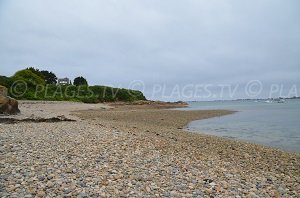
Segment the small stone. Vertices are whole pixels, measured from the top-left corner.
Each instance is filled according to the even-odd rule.
[[[22,176],[21,174],[17,174],[16,173],[15,178],[19,179],[23,177]]]
[[[248,198],[257,198],[258,197],[254,192],[250,192],[248,195]]]
[[[9,193],[10,192],[15,191],[16,187],[14,185],[10,185],[8,188]]]
[[[56,180],[56,184],[60,186],[61,184],[62,186],[63,181],[59,179],[60,180]]]
[[[86,187],[86,183],[82,181],[80,181],[79,184],[81,187]]]
[[[178,195],[179,194],[175,191],[171,191],[170,193],[171,197],[177,197]]]
[[[42,181],[46,179],[45,178],[44,176],[38,176],[38,180]]]
[[[110,170],[109,173],[112,174],[116,174],[118,172],[115,170]]]
[[[278,192],[282,195],[286,193],[284,192],[286,192],[284,188],[280,186],[278,189]]]
[[[208,188],[207,189],[206,187],[205,192],[210,195],[212,193],[212,189]]]
[[[87,196],[86,192],[81,192],[80,195],[81,198],[86,198]]]
[[[147,192],[151,192],[150,186],[149,188],[147,185],[146,190]]]
[[[40,190],[40,191],[37,192],[37,197],[44,197],[45,196],[45,192]]]
[[[210,179],[207,178],[203,180],[204,182],[204,183],[208,184],[214,182],[212,181],[214,180]]]
[[[65,188],[64,190],[64,194],[68,194],[72,192],[72,190],[68,188]]]
[[[49,181],[48,183],[47,181],[47,187],[51,188],[55,185],[53,183]]]
[[[271,178],[267,178],[267,183],[272,184],[273,182]]]

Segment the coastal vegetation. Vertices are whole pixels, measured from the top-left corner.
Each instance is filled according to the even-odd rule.
[[[76,86],[84,85],[88,85],[88,83],[86,79],[84,77],[80,76],[81,77],[77,77],[74,79],[74,83],[72,83]]]
[[[121,88],[117,88],[106,86],[101,86],[97,85],[93,86],[89,86],[87,80],[82,76],[75,78],[73,85],[69,84],[57,84],[57,79],[56,75],[52,72],[46,71],[41,71],[38,69],[31,67],[16,72],[13,76],[9,77],[5,76],[0,76],[0,84],[8,88],[8,95],[17,99],[28,100],[39,100],[62,101],[79,101],[87,103],[110,102],[120,101],[131,102],[139,100],[146,100],[146,99],[142,92],[137,90],[133,90]]]

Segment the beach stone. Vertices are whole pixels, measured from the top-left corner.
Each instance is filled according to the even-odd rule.
[[[19,108],[18,107],[18,101],[15,99],[8,96],[7,95],[7,88],[3,86],[0,86],[0,114],[16,114],[20,112]]]
[[[65,194],[68,194],[72,192],[72,190],[68,188],[65,188],[64,191]]]
[[[146,190],[147,192],[151,192],[150,186],[149,188],[147,185]]]
[[[207,189],[206,187],[205,192],[210,195],[212,193],[212,189],[208,188]]]
[[[22,175],[18,173],[16,175],[15,173],[15,178],[19,179],[22,178]]]
[[[178,195],[179,194],[175,191],[171,191],[170,194],[171,197],[177,197]]]
[[[43,175],[39,176],[38,177],[39,182],[40,181],[44,181],[45,180],[45,176],[41,176]]]
[[[80,181],[79,184],[81,187],[86,187],[86,183],[84,181]]]
[[[53,175],[48,175],[47,178],[49,180],[53,179]]]
[[[248,198],[258,198],[258,197],[254,192],[250,192],[248,195]]]
[[[214,182],[212,181],[214,180],[210,179],[207,178],[203,180],[204,182],[204,183],[208,184]]]
[[[278,192],[282,195],[286,193],[284,192],[286,192],[284,188],[280,186],[278,189]]]
[[[82,198],[84,198],[88,197],[86,192],[82,192],[78,195]]]
[[[16,189],[17,188],[13,185],[11,185],[8,187],[8,191],[11,192],[15,191]]]
[[[99,119],[93,114],[98,112],[89,111],[84,113],[90,116],[86,121],[50,123],[34,123],[0,124],[0,154],[5,155],[0,164],[0,197],[24,197],[30,194],[34,197],[172,197],[269,197],[297,197],[300,191],[300,186],[298,180],[299,155],[284,152],[249,144],[234,142],[217,138],[189,134],[181,131],[177,133],[177,122],[184,122],[177,119],[168,126],[153,126],[145,120],[140,124],[114,121],[110,115],[120,111],[104,113]],[[167,124],[167,119],[155,113],[153,120],[157,117],[159,121],[164,118],[163,125]],[[42,105],[36,107],[29,102],[28,109],[43,109]],[[179,141],[175,144],[170,137],[176,137]],[[23,109],[26,103],[22,101],[22,112],[26,113]],[[133,111],[120,114],[125,117]],[[244,157],[245,152],[250,155],[250,159]],[[154,132],[161,132],[159,137]],[[119,128],[117,133],[113,126]],[[103,128],[99,123],[106,124]],[[232,147],[237,149],[232,153]],[[101,159],[96,164],[95,159]],[[135,115],[133,119],[139,119]],[[131,128],[136,125],[136,129]],[[145,132],[148,128],[150,132]]]
[[[47,184],[47,187],[52,188],[54,186],[53,182],[49,181]]]
[[[37,192],[37,197],[44,197],[45,196],[45,192],[40,190],[40,191]]]

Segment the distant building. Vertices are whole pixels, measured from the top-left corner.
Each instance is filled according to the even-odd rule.
[[[66,77],[67,78],[62,78],[58,79],[58,83],[56,84],[64,85],[72,84],[71,83],[70,79]]]

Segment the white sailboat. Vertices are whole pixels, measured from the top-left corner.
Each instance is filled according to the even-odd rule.
[[[273,101],[271,100],[268,100],[264,101],[264,103],[273,103]]]

